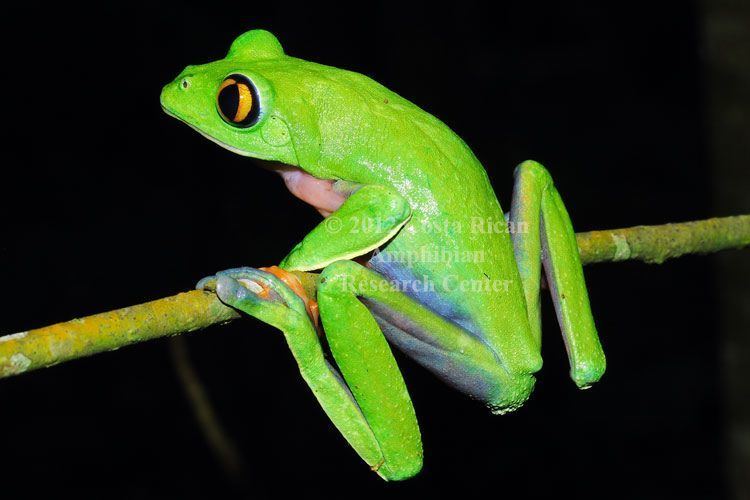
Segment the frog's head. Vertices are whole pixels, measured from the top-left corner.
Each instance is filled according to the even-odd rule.
[[[320,148],[318,124],[314,111],[304,104],[305,97],[294,92],[294,85],[295,69],[304,62],[285,55],[280,44],[273,34],[263,30],[253,30],[243,34],[234,41],[225,59],[202,65],[188,66],[175,80],[164,87],[161,94],[161,105],[166,112],[191,126],[209,139],[230,150],[241,155],[299,167],[313,175],[319,175],[315,167]]]

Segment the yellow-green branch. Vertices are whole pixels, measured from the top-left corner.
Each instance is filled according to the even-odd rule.
[[[622,229],[584,232],[576,235],[583,264],[611,261],[635,260],[658,264],[666,260],[688,254],[706,254],[728,249],[738,249],[750,245],[750,214],[732,217],[714,218],[699,221],[649,226],[638,226]]]
[[[138,305],[15,334],[0,337],[0,378],[11,376],[135,343],[197,330],[239,318],[237,311],[223,305],[214,294],[200,291],[192,291]],[[692,222],[578,233],[577,238],[583,264],[608,261],[639,260],[650,263],[660,263],[667,259],[687,254],[706,254],[728,249],[739,249],[750,245],[750,214]],[[297,273],[308,291],[313,292],[316,284],[315,274]]]

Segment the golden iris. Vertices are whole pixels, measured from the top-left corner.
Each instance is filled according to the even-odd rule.
[[[233,74],[224,79],[217,92],[217,107],[222,117],[226,122],[239,127],[248,127],[252,125],[257,121],[259,114],[259,106],[257,92],[251,81],[248,78],[241,75]]]

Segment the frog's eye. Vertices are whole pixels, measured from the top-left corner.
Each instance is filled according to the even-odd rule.
[[[217,107],[223,119],[229,124],[240,127],[247,127],[251,126],[257,122],[260,110],[258,95],[253,83],[247,77],[237,74],[233,74],[224,79],[217,92]]]

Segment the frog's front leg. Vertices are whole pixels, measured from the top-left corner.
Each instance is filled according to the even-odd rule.
[[[363,255],[375,249],[393,237],[412,215],[409,203],[393,189],[378,185],[364,185],[353,192],[337,210],[312,230],[287,256],[281,263],[280,267],[287,270],[306,271],[322,269],[327,265],[338,260],[349,259]]]
[[[244,268],[222,272],[199,283],[198,288],[214,288],[223,302],[280,329],[284,334],[304,379],[331,420],[363,460],[385,479],[396,480],[411,477],[422,468],[421,438],[414,410],[405,384],[388,345],[373,317],[354,295],[341,292],[340,281],[330,274],[339,268],[335,264],[323,273],[317,295],[329,347],[343,376],[327,361],[315,327],[303,300],[273,274],[250,268]],[[408,203],[394,191],[386,187],[367,185],[353,192],[332,216],[325,220],[303,239],[282,262],[281,267],[287,270],[310,270],[323,268],[331,262],[358,256],[368,252],[392,237],[411,215]]]
[[[525,295],[530,326],[537,341],[541,343],[540,294],[541,268],[543,264],[567,350],[571,368],[571,376],[579,387],[584,388],[599,380],[606,368],[605,358],[593,320],[574,231],[568,214],[547,170],[539,162],[527,161],[517,166],[510,217],[510,224],[515,255]]]

